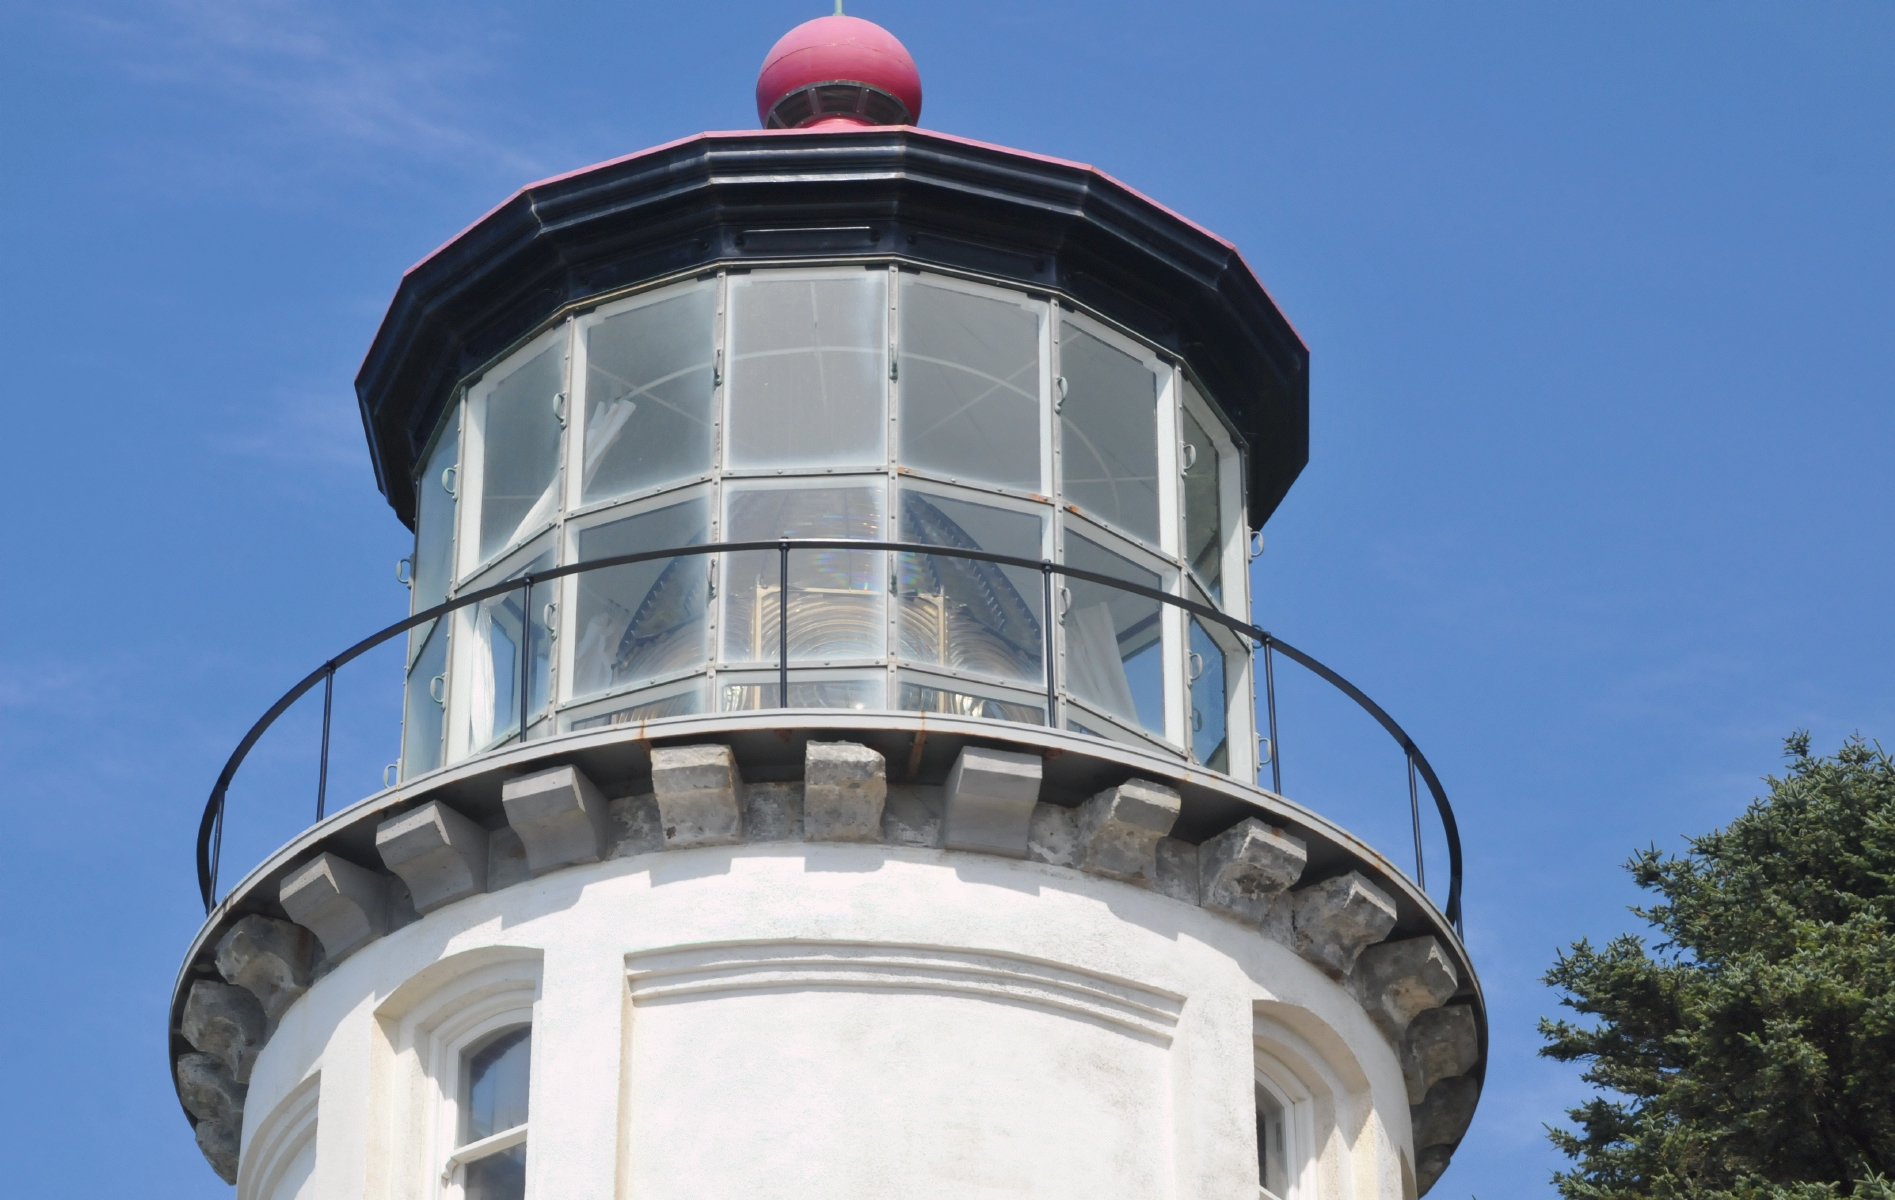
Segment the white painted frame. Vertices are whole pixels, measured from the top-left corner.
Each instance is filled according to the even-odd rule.
[[[237,1185],[238,1200],[274,1200],[288,1170],[302,1152],[315,1143],[320,1154],[318,1117],[321,1077],[319,1069],[296,1085],[257,1126],[242,1154]],[[319,1158],[308,1182],[319,1181],[322,1163]]]
[[[398,1098],[398,1110],[389,1114],[390,1176],[382,1182],[390,1196],[410,1200],[461,1200],[460,1167],[472,1159],[458,1143],[465,1051],[504,1029],[535,1025],[541,986],[541,957],[538,951],[503,947],[471,951],[436,964],[397,989],[376,1013],[393,1058],[389,1094]],[[540,1109],[541,1072],[529,1068],[528,1114]],[[478,1149],[494,1153],[526,1139],[524,1133],[503,1145],[499,1136],[479,1142]],[[529,1158],[527,1196],[533,1196],[532,1163]]]
[[[577,529],[670,504],[692,489],[709,487],[712,542],[725,539],[726,479],[797,487],[818,479],[831,486],[883,480],[883,538],[895,536],[894,489],[902,479],[1003,508],[1053,507],[1056,519],[1045,523],[1045,554],[1061,562],[1067,527],[1157,572],[1167,593],[1191,595],[1183,552],[1182,472],[1166,465],[1180,465],[1181,414],[1187,407],[1218,445],[1224,550],[1222,612],[1247,620],[1251,604],[1242,446],[1184,364],[1062,298],[1014,284],[888,260],[872,263],[796,264],[735,272],[735,277],[850,278],[858,271],[881,272],[885,296],[884,451],[882,464],[736,470],[728,467],[731,287],[742,286],[728,269],[670,280],[563,317],[493,361],[463,389],[452,410],[458,415],[460,440],[450,595],[501,577],[529,559],[550,527],[561,564],[574,561]],[[1041,315],[1040,404],[1041,493],[953,479],[904,466],[900,460],[900,301],[905,277],[934,286],[1017,304]],[[581,505],[582,473],[573,466],[584,445],[586,330],[603,321],[699,287],[716,288],[711,469],[617,498]],[[1156,545],[1057,502],[1063,493],[1059,414],[1060,334],[1066,321],[1133,357],[1154,373],[1159,540]],[[536,354],[563,342],[566,363],[557,511],[548,522],[485,563],[471,563],[477,545],[484,449],[484,404],[494,387]],[[1131,741],[1189,754],[1188,615],[1171,605],[1161,610],[1164,732],[1131,730],[1063,695],[1064,632],[1054,620],[1054,667],[1061,672],[1062,705],[1072,702],[1091,726],[1104,722]],[[1255,680],[1249,654],[1227,654],[1230,775],[1253,779],[1262,762],[1255,738]],[[619,692],[575,700],[570,694],[572,644],[554,621],[550,689],[555,724],[536,716],[527,736],[565,729],[602,701],[656,688],[670,693],[679,677],[651,680]],[[456,709],[467,689],[466,641],[450,621],[442,764],[452,764],[484,750],[456,744]],[[899,670],[959,676],[898,662],[898,613],[886,604],[885,655],[874,664],[840,660],[791,668],[794,672],[873,665],[884,674],[888,704],[896,703]],[[718,674],[733,669],[748,675],[760,664],[723,661],[723,602],[707,606],[711,652],[702,668],[706,712],[718,705]],[[557,585],[557,610],[572,613],[577,581],[570,576]],[[1013,683],[969,678],[976,687],[1017,688]]]
[[[511,541],[488,560],[479,560],[479,528],[484,480],[486,402],[498,385],[542,352],[563,342],[565,349],[563,396],[565,408],[554,490],[563,499],[572,422],[571,341],[572,318],[567,318],[516,349],[467,388],[462,421],[462,454],[457,481],[457,512],[456,563],[452,576],[456,590],[465,590],[477,576],[510,558],[519,546],[533,541],[563,518],[563,505],[557,505],[549,520]]]

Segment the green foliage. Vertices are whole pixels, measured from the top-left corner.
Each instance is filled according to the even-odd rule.
[[[1895,764],[1880,748],[1852,738],[1833,758],[1811,758],[1807,733],[1787,739],[1791,770],[1729,827],[1692,840],[1681,858],[1646,849],[1626,864],[1638,884],[1660,902],[1632,910],[1662,935],[1652,946],[1627,933],[1598,948],[1583,940],[1561,956],[1544,981],[1562,992],[1561,1004],[1595,1021],[1542,1020],[1546,1056],[1588,1064],[1583,1078],[1607,1094],[1569,1112],[1574,1129],[1548,1129],[1551,1140],[1577,1164],[1553,1180],[1567,1200],[1822,1200],[1895,1200],[1895,1059]]]

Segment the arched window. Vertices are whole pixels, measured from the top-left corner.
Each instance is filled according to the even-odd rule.
[[[375,1158],[364,1194],[428,1200],[523,1200],[527,1193],[528,1119],[532,1082],[532,1040],[540,974],[539,951],[503,946],[472,949],[439,961],[398,987],[376,1011],[379,1033],[372,1055],[373,1093],[388,1103],[369,1119],[386,1125],[389,1153]]]
[[[1260,1200],[1315,1200],[1313,1162],[1317,1137],[1314,1096],[1302,1080],[1280,1060],[1259,1050],[1256,1054],[1253,1086],[1256,1130],[1257,1175]]]
[[[1259,1075],[1254,1086],[1258,1171],[1258,1178],[1262,1195],[1273,1200],[1287,1200],[1290,1190],[1289,1150],[1291,1143],[1289,1135],[1290,1109],[1274,1088],[1263,1076]]]
[[[462,1200],[524,1200],[527,1144],[528,1095],[531,1055],[531,1026],[518,1026],[487,1035],[462,1052],[457,1145],[444,1172],[450,1187],[457,1183]]]

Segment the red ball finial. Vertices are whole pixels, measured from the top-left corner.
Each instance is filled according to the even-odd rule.
[[[806,128],[819,125],[893,125],[917,123],[921,111],[922,89],[914,61],[900,41],[875,23],[839,13],[809,21],[785,34],[766,55],[755,89],[759,119],[766,128]]]

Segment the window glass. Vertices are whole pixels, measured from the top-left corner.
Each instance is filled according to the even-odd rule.
[[[445,622],[435,622],[409,670],[405,699],[401,774],[404,780],[431,771],[441,766],[448,632]]]
[[[880,551],[794,550],[790,559],[788,621],[790,662],[883,657],[885,653],[884,609],[886,553]],[[729,497],[725,540],[737,542],[780,538],[882,538],[882,491],[879,487],[837,487],[734,490]],[[731,662],[777,662],[782,571],[777,551],[725,554],[724,657]]]
[[[1026,724],[1044,724],[1044,708],[958,690],[950,690],[910,681],[904,678],[899,685],[899,709],[906,711],[930,712],[1009,721]]]
[[[414,612],[419,612],[445,602],[451,575],[459,448],[458,406],[449,418],[416,484],[416,550],[412,567]],[[426,638],[427,627],[418,627],[409,639],[412,654]]]
[[[531,1045],[531,1027],[523,1027],[502,1033],[465,1057],[464,1074],[462,1146],[527,1124]],[[524,1193],[526,1145],[521,1144],[477,1158],[463,1167],[462,1194],[465,1200],[522,1200]]]
[[[575,720],[570,728],[574,731],[613,727],[669,717],[697,714],[701,708],[700,687],[677,693],[611,711]]]
[[[900,459],[904,465],[936,471],[956,478],[1036,491],[1041,489],[1040,424],[1040,311],[1034,305],[951,289],[906,274],[902,278],[899,351]]]
[[[706,656],[706,619],[711,561],[706,555],[661,559],[581,573],[577,577],[577,642],[574,652],[573,695],[585,696],[702,664]],[[580,562],[702,543],[708,538],[709,505],[706,499],[693,500],[586,529],[577,536]]]
[[[1043,683],[1043,584],[1039,571],[950,556],[897,555],[897,596],[901,656],[908,661],[931,663],[1009,680]],[[1041,519],[1036,516],[910,488],[900,492],[900,540],[1035,559],[1042,557]]]
[[[1059,404],[1064,498],[1122,530],[1156,544],[1158,537],[1156,375],[1142,362],[1067,321],[1061,327],[1061,369],[1065,392]]]
[[[606,318],[586,330],[585,439],[581,489],[584,503],[612,498],[704,472],[711,466],[714,381],[715,284],[701,282],[669,298]]]
[[[1220,465],[1216,444],[1187,406],[1183,409],[1182,486],[1185,524],[1185,555],[1191,569],[1206,589],[1220,601],[1223,542],[1220,514]],[[1187,384],[1187,395],[1197,395]]]
[[[528,1085],[531,1049],[531,1027],[521,1027],[502,1034],[467,1056],[465,1126],[462,1144],[470,1143],[525,1124],[528,1116]]]
[[[531,678],[528,699],[529,718],[545,712],[550,680],[550,640],[546,622],[547,608],[555,599],[556,587],[545,585],[533,588],[530,617],[522,608],[527,602],[524,586],[461,610],[461,635],[467,639],[466,649],[456,656],[466,665],[467,680],[457,684],[457,698],[465,699],[466,717],[456,719],[463,729],[458,743],[466,753],[479,753],[519,734],[522,639],[531,638],[528,667]],[[551,554],[544,554],[508,578],[549,569],[553,564]]]
[[[1228,772],[1228,734],[1226,674],[1224,654],[1209,632],[1195,617],[1189,619],[1189,650],[1187,655],[1190,707],[1189,743],[1196,761],[1215,770]]]
[[[463,1200],[523,1200],[525,1193],[525,1166],[526,1148],[522,1144],[479,1159],[464,1168]]]
[[[789,707],[803,708],[878,709],[882,707],[883,684],[878,680],[862,679],[799,680],[792,676],[789,691]],[[749,684],[727,684],[722,687],[721,710],[726,711],[747,711],[779,707],[779,685],[775,682]]]
[[[482,473],[479,515],[479,561],[484,562],[553,519],[558,507],[557,483],[561,434],[559,410],[564,382],[565,348],[563,336],[502,378],[486,395],[482,406]]]
[[[728,464],[733,467],[818,467],[831,464],[879,464],[885,459],[886,329],[886,272],[860,270],[838,274],[752,275],[733,277],[730,286],[730,416]]]
[[[1259,1184],[1275,1198],[1286,1197],[1288,1186],[1286,1120],[1284,1108],[1260,1080],[1255,1085],[1256,1130]]]
[[[1102,584],[1068,576],[1062,578],[1070,599],[1061,621],[1064,632],[1066,686],[1073,696],[1132,726],[1163,736],[1162,602]],[[1065,564],[1155,589],[1162,585],[1160,576],[1078,535],[1068,533]]]

